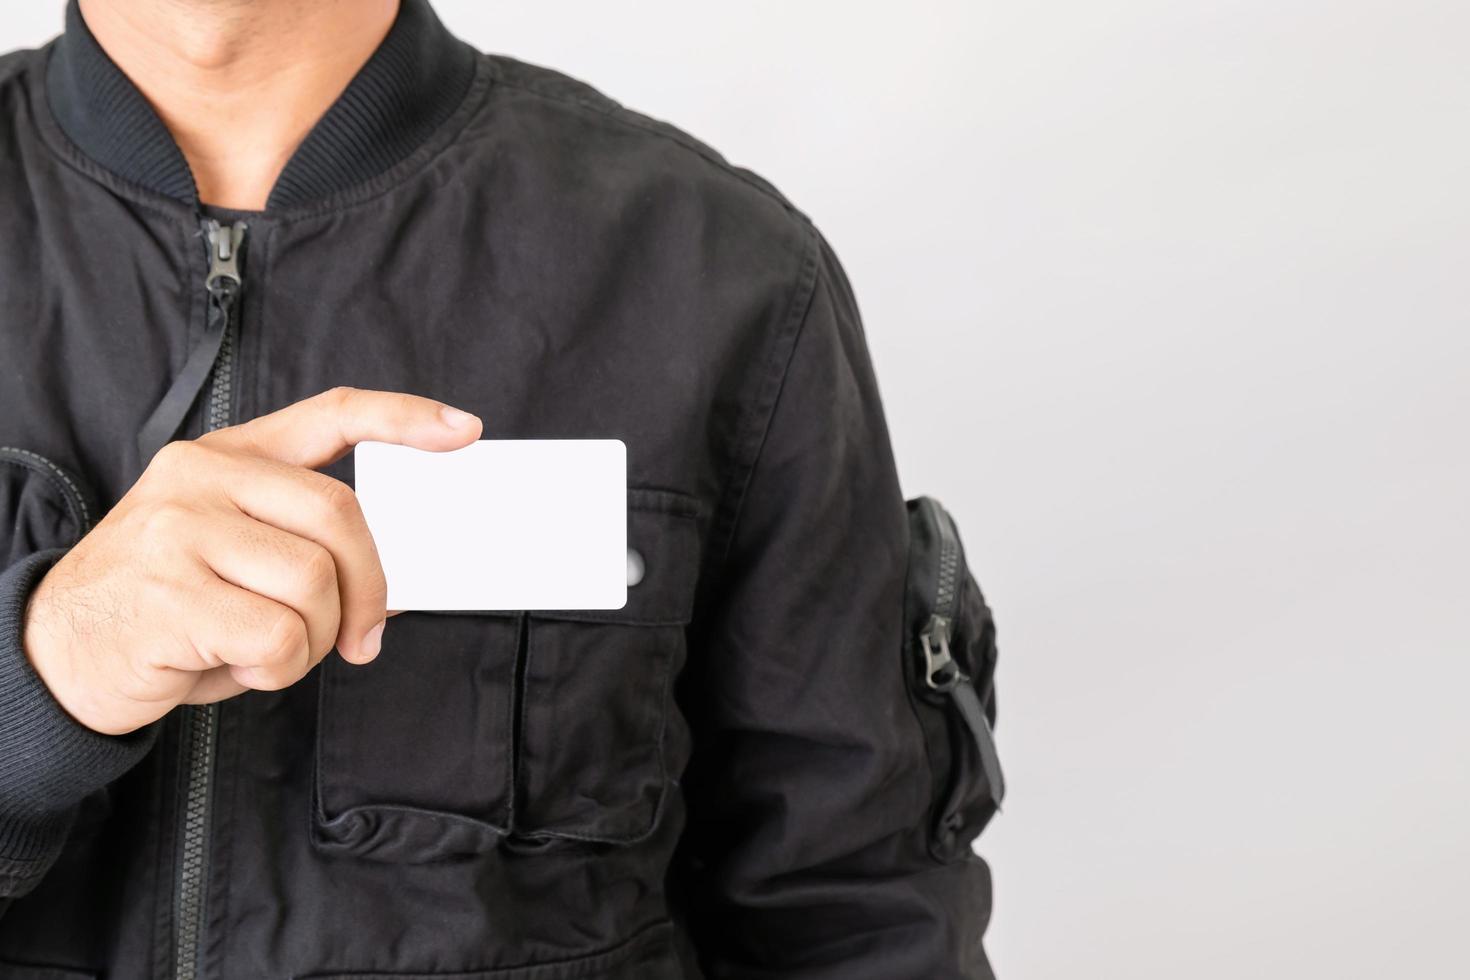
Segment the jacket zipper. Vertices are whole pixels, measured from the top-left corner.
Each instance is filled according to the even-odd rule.
[[[208,878],[208,831],[218,717],[217,704],[185,706],[183,713],[183,751],[182,784],[184,800],[176,883],[174,969],[176,980],[196,980],[199,974],[199,960],[205,908],[204,893]],[[208,383],[205,431],[213,431],[230,425],[237,326],[232,317],[242,283],[238,255],[245,238],[246,224],[237,221],[227,229],[211,218],[202,222],[209,249],[209,269],[206,279],[210,318],[220,317],[221,343]]]
[[[958,534],[949,514],[931,498],[925,498],[924,504],[930,511],[939,534],[940,546],[939,566],[933,612],[920,633],[920,645],[924,658],[922,667],[926,684],[933,691],[950,699],[970,732],[978,750],[983,772],[993,799],[998,806],[1004,794],[1004,783],[992,730],[971,678],[952,656],[950,647],[960,594],[961,551]]]
[[[93,525],[93,513],[86,496],[69,472],[37,453],[15,447],[0,446],[0,461],[11,462],[41,475],[58,488],[67,504],[70,513],[80,530],[79,538],[89,532]]]
[[[924,656],[924,676],[928,688],[946,694],[958,684],[970,681],[951,656],[950,644],[959,591],[959,541],[948,515],[932,498],[924,498],[923,505],[930,513],[939,534],[940,550],[935,599],[930,617],[920,634],[920,641]]]

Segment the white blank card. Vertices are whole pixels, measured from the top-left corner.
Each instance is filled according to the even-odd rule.
[[[389,610],[553,610],[622,608],[627,598],[627,497],[626,448],[620,440],[481,440],[455,452],[435,453],[381,443],[362,443],[355,448],[355,488],[386,573]]]

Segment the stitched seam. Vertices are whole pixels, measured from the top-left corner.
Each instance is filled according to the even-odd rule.
[[[458,813],[454,811],[392,803],[364,803],[350,806],[335,814],[322,814],[322,827],[334,827],[349,823],[355,823],[355,816],[359,814],[402,814],[458,826],[465,826],[476,829],[487,829],[502,837],[509,833],[509,828],[479,817]]]
[[[515,655],[512,660],[506,727],[506,796],[504,824],[506,834],[516,833],[518,826],[518,811],[523,802],[519,798],[519,783],[522,773],[522,762],[525,752],[526,685],[534,651],[534,637],[530,628],[530,620],[527,613],[521,611],[517,616],[515,643]]]
[[[0,881],[8,881],[18,883],[28,883],[44,874],[54,859],[49,857],[39,857],[30,859],[0,858]]]
[[[779,374],[768,392],[758,392],[755,402],[746,409],[736,441],[737,454],[748,443],[753,444],[748,460],[737,457],[721,493],[708,562],[711,571],[718,570],[726,561],[753,473],[764,447],[781,393],[784,388],[791,360],[815,297],[821,240],[810,225],[810,234],[807,249],[788,310],[779,335],[773,341],[773,351],[766,371],[773,374],[779,361]],[[786,333],[791,336],[783,351],[781,341]],[[763,399],[770,404],[764,406],[760,404]]]
[[[27,450],[9,446],[0,446],[0,453],[16,454],[32,461],[36,466],[35,471],[51,476],[53,484],[62,490],[63,495],[79,514],[82,521],[81,533],[85,534],[92,525],[91,515],[86,503],[85,496],[67,472],[48,459],[38,454]]]
[[[630,510],[666,514],[672,516],[696,518],[702,515],[701,501],[696,497],[678,490],[645,486],[628,488],[628,505]]]
[[[331,769],[330,760],[327,756],[327,721],[331,716],[331,694],[328,673],[331,665],[324,662],[318,672],[317,726],[314,749],[313,782],[313,808],[323,823],[331,820],[323,787],[323,768]],[[314,831],[317,821],[308,815],[308,831]]]

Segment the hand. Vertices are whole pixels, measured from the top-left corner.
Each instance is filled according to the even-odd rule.
[[[152,723],[180,703],[212,703],[249,690],[277,690],[297,682],[335,647],[348,663],[369,663],[379,651],[385,620],[386,586],[378,555],[353,491],[346,484],[316,472],[364,440],[383,441],[439,452],[460,448],[480,437],[480,419],[434,401],[405,394],[338,388],[237,426],[165,446],[115,508],[44,576],[30,597],[23,630],[26,655],[57,700],[77,721],[101,733],[122,734]]]

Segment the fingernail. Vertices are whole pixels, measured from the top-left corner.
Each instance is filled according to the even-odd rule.
[[[383,632],[386,624],[386,619],[375,625],[364,637],[360,646],[359,663],[366,663],[375,658],[380,651]]]
[[[441,407],[440,415],[443,422],[448,426],[455,429],[462,429],[470,427],[478,421],[477,417],[471,414],[448,406]]]

